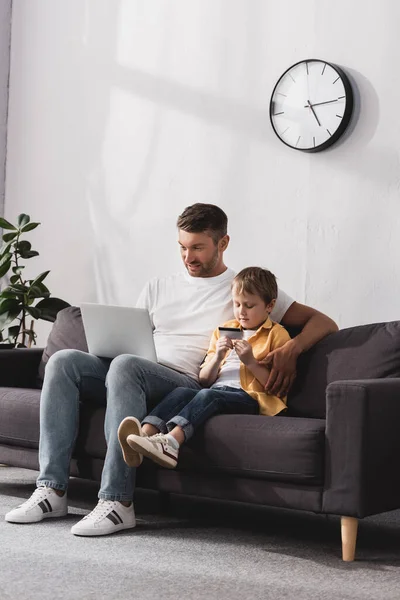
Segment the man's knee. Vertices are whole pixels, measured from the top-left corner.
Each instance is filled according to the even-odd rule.
[[[46,366],[46,370],[53,368],[58,368],[56,369],[64,368],[67,366],[74,365],[79,362],[83,355],[88,354],[81,351],[73,349],[63,349],[56,352],[50,357]]]
[[[114,379],[115,377],[119,378],[120,377],[129,377],[129,379],[136,378],[137,375],[141,370],[143,366],[143,359],[137,356],[128,354],[121,354],[112,360],[109,369],[107,377],[107,381]]]

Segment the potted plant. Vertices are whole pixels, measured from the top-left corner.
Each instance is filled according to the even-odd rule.
[[[50,296],[50,292],[43,282],[50,271],[45,271],[33,279],[24,279],[23,274],[25,267],[21,262],[39,255],[38,251],[32,250],[31,243],[20,238],[26,233],[38,227],[40,223],[31,221],[29,215],[19,214],[16,226],[0,217],[0,228],[8,231],[1,237],[4,243],[0,251],[0,278],[7,276],[7,286],[0,290],[0,348],[6,344],[10,347],[29,347],[36,342],[36,334],[34,330],[34,320],[39,319],[54,322],[59,311],[64,308],[70,306],[66,301]]]

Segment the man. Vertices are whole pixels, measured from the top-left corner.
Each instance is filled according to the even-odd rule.
[[[199,389],[198,377],[199,367],[207,350],[211,333],[218,324],[232,319],[231,282],[235,273],[224,265],[224,253],[229,243],[226,214],[218,207],[208,204],[196,204],[187,208],[178,219],[179,245],[186,272],[148,282],[140,296],[137,305],[148,309],[153,323],[158,363],[130,355],[121,355],[110,361],[77,350],[63,350],[54,354],[47,364],[41,399],[39,456],[40,470],[36,490],[27,501],[6,515],[7,522],[30,523],[67,514],[67,490],[70,460],[78,431],[80,391],[85,391],[85,396],[106,404],[105,431],[107,447],[97,507],[70,529],[73,534],[83,536],[104,535],[135,527],[135,516],[133,504],[134,470],[125,465],[117,434],[118,426],[125,417],[132,415],[140,420],[164,397],[178,386]],[[326,335],[337,330],[335,323],[326,316],[311,308],[295,302],[280,289],[271,318],[286,325],[303,328],[298,336],[267,356],[272,371],[265,388],[273,394],[286,395],[294,379],[297,357]]]

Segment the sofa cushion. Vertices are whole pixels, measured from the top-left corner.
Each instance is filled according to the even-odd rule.
[[[0,444],[3,444],[27,448],[38,448],[39,438],[39,413],[40,397],[41,391],[37,389],[19,388],[12,388],[0,387]]]
[[[345,380],[400,377],[400,321],[371,324],[344,329],[328,336],[322,340],[309,351],[300,357],[298,361],[297,377],[288,398],[288,403],[290,414],[296,416],[304,416],[324,419],[326,415],[326,386],[334,381]]]
[[[191,440],[183,446],[179,459],[179,470],[189,469],[204,470],[211,473],[222,473],[240,477],[299,483],[306,485],[317,485],[323,482],[325,420],[278,416],[272,417],[248,415],[218,415],[206,422],[204,427],[199,429]]]
[[[63,349],[75,349],[87,352],[88,348],[82,320],[80,307],[70,306],[60,311],[52,328],[48,338],[46,347],[43,352],[42,359],[39,366],[39,378],[43,381],[44,375],[45,367],[50,357],[56,352]]]

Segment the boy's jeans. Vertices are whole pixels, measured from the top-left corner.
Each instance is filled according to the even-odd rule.
[[[164,434],[170,431],[177,425],[181,427],[184,433],[186,442],[191,437],[196,429],[213,415],[220,414],[259,414],[259,403],[242,389],[225,386],[213,387],[215,388],[197,390],[192,388],[178,387],[167,395],[151,412],[143,421],[143,424],[147,423],[153,425]]]
[[[105,431],[107,450],[101,481],[99,495],[100,499],[127,501],[131,500],[133,496],[135,470],[128,467],[124,461],[117,434],[120,422],[127,416],[134,416],[140,420],[164,397],[179,385],[200,390],[199,384],[190,377],[158,364],[133,355],[120,355],[111,361],[77,350],[61,350],[53,355],[47,364],[40,405],[40,433],[39,452],[40,472],[37,482],[38,486],[46,486],[65,491],[68,484],[70,460],[79,428],[79,415],[80,399],[106,406]]]

